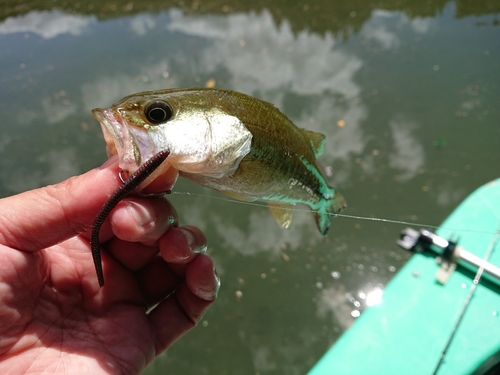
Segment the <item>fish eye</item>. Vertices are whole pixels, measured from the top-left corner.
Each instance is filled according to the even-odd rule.
[[[167,121],[173,116],[173,112],[171,108],[167,103],[159,101],[155,101],[150,103],[146,107],[145,112],[145,116],[148,121],[153,125],[157,125]]]

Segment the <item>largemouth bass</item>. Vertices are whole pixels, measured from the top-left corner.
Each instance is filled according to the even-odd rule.
[[[313,212],[320,232],[324,235],[328,232],[331,216],[346,207],[345,199],[334,189],[327,184],[316,163],[316,158],[322,154],[325,141],[324,135],[297,127],[272,104],[244,94],[227,90],[203,88],[173,89],[138,93],[126,97],[109,108],[92,110],[94,117],[100,122],[107,145],[108,156],[118,153],[120,168],[132,174],[146,161],[161,150],[169,150],[170,154],[163,164],[177,169],[182,176],[192,181],[245,201],[265,200],[278,224],[285,228],[290,227],[294,205],[300,203],[308,205]]]

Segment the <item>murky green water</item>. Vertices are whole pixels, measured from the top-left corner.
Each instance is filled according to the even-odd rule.
[[[346,214],[436,225],[464,198],[477,187],[500,175],[500,8],[496,1],[470,2],[382,2],[352,5],[350,1],[307,3],[281,0],[262,4],[224,2],[167,4],[155,1],[45,4],[41,2],[8,5],[0,13],[0,191],[1,197],[54,182],[97,166],[106,158],[100,128],[89,112],[94,107],[106,106],[128,94],[144,90],[211,85],[238,90],[272,102],[285,112],[297,125],[326,134],[328,141],[321,162],[332,184],[342,192],[350,204]],[[218,194],[180,180],[175,191],[193,193],[172,195],[183,223],[196,224],[205,231],[222,280],[220,298],[203,319],[201,324],[149,367],[147,374],[304,374],[372,300],[366,297],[382,289],[408,257],[394,242],[404,225],[337,217],[327,238],[320,237],[310,212],[298,210],[291,231],[279,230],[265,207],[230,202]]]

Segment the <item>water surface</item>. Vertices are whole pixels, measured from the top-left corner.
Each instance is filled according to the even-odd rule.
[[[316,5],[282,0],[265,3],[181,3],[133,2],[65,3],[55,7],[35,2],[4,9],[0,19],[0,195],[5,196],[55,182],[97,166],[105,160],[105,148],[100,129],[89,110],[109,105],[132,92],[175,87],[213,86],[241,91],[274,103],[298,125],[327,135],[326,151],[319,161],[330,183],[341,191],[349,203],[348,215],[380,218],[437,226],[458,203],[479,186],[499,176],[500,157],[500,49],[499,6],[487,1],[475,6],[468,2],[405,2],[404,6],[392,1],[353,5],[348,1],[332,5],[325,1]],[[376,303],[386,284],[409,257],[394,245],[400,230],[407,225],[348,218],[336,218],[327,237],[319,235],[311,213],[299,206],[291,230],[283,231],[275,224],[266,207],[232,202],[222,195],[180,180],[171,198],[179,212],[181,223],[197,225],[205,231],[223,283],[219,298],[196,328],[151,365],[147,374],[304,374],[367,306]]]

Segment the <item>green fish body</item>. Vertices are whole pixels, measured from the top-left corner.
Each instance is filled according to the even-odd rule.
[[[314,213],[320,233],[326,234],[330,226],[331,215],[340,212],[347,204],[339,193],[327,184],[316,163],[316,159],[323,152],[325,140],[324,135],[299,128],[272,104],[244,94],[228,90],[195,88],[197,89],[175,89],[141,93],[128,96],[108,109],[94,109],[93,114],[102,126],[108,148],[108,155],[118,152],[121,168],[132,173],[151,156],[163,149],[168,149],[172,152],[165,162],[178,169],[182,176],[198,184],[212,188],[239,199],[249,201],[267,201],[271,212],[281,227],[288,228],[291,222],[294,204],[300,203],[308,205]]]

